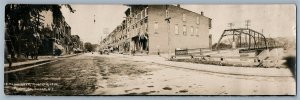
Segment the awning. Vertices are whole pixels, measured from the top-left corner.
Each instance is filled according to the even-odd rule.
[[[140,34],[133,37],[132,38],[133,41],[138,40],[147,40],[148,38],[148,34],[146,33],[142,34]]]
[[[132,37],[132,41],[135,41],[139,39],[139,35],[135,35],[137,36]]]
[[[140,40],[148,39],[148,35],[149,34],[145,33],[139,36]]]
[[[64,50],[64,47],[55,43],[54,46],[55,50],[56,49]]]

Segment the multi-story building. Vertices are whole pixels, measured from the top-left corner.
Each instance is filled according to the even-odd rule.
[[[56,49],[60,49],[62,52],[62,54],[69,54],[72,49],[71,46],[72,46],[71,35],[71,27],[66,23],[64,18],[62,18],[62,20],[59,25],[54,25],[53,20],[53,16],[51,11],[44,11],[40,14],[43,16],[42,24],[43,22],[43,27],[45,27],[50,30],[48,31],[44,31],[47,33],[42,33],[42,36],[44,36],[43,40],[42,38],[42,43],[43,43],[40,49],[38,50],[40,51],[39,53],[43,55],[50,55],[54,54],[54,50]]]
[[[114,50],[125,53],[127,52],[136,53],[138,52],[143,53],[148,53],[152,54],[161,53],[167,53],[170,49],[172,53],[177,48],[209,48],[211,43],[210,42],[209,30],[211,27],[211,19],[205,16],[203,12],[200,14],[185,9],[180,7],[180,5],[174,6],[176,5],[129,5],[129,8],[125,11],[126,17],[119,26],[110,33],[100,44],[102,48],[114,48]]]

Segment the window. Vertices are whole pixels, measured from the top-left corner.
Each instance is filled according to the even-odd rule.
[[[138,14],[137,15],[137,21],[141,19],[141,17],[142,17],[140,13]]]
[[[148,16],[148,7],[146,7],[145,10],[145,17]]]
[[[213,28],[212,27],[212,22],[211,24],[212,20],[213,19],[209,19],[209,29]]]
[[[158,32],[158,22],[155,22],[154,25],[154,33],[157,34],[158,34],[157,30]]]
[[[135,22],[137,18],[136,15],[134,15],[133,14],[132,23],[136,23]]]
[[[148,24],[145,24],[145,31],[148,32]]]
[[[187,35],[187,32],[185,24],[183,27],[183,35]]]
[[[191,28],[191,36],[194,36],[194,29],[192,25]]]
[[[170,11],[166,10],[166,14],[165,18],[168,18],[169,16],[169,12]]]
[[[144,23],[148,23],[148,19],[146,17],[144,20]]]
[[[146,7],[145,10],[145,16],[148,16],[148,7]]]
[[[181,20],[186,21],[186,16],[187,15],[183,14],[183,19]]]
[[[195,33],[198,38],[199,36],[199,30],[197,26],[196,31],[196,33]]]
[[[131,24],[132,19],[130,17],[129,20],[129,24]]]
[[[200,24],[200,19],[198,15],[197,18],[197,22],[195,23]]]
[[[141,19],[143,19],[144,15],[144,11],[142,9],[141,14]]]
[[[179,34],[179,31],[177,23],[175,26],[175,34]]]

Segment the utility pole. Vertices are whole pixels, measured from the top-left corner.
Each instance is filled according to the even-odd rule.
[[[251,19],[250,21],[249,19],[245,21],[245,25],[248,30],[249,26],[251,26],[250,23],[251,23]]]
[[[232,48],[236,49],[234,48],[236,48],[235,37],[234,30],[232,34],[233,34],[232,37],[233,35],[232,39],[233,37]],[[231,30],[234,25],[234,23],[228,23],[228,24],[230,28]]]
[[[251,22],[252,21],[248,19],[248,20],[245,21],[245,23],[246,29],[250,29],[249,28]],[[251,45],[251,39],[250,32],[249,30],[249,35],[248,46],[249,44],[248,48],[250,49]]]
[[[94,15],[94,25],[96,21],[95,18],[95,13]]]
[[[166,16],[165,21],[167,22],[168,26],[168,55],[170,60],[172,56],[171,53],[171,37],[170,34],[171,36],[170,29],[170,21],[171,17],[169,17],[169,9],[168,11],[169,7],[170,6],[166,5]]]
[[[231,30],[234,25],[234,23],[228,23],[229,28],[230,28]]]

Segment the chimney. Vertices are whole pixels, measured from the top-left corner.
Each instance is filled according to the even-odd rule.
[[[180,7],[180,4],[177,4],[177,7]]]
[[[201,15],[204,16],[204,12],[202,11],[201,10]]]

